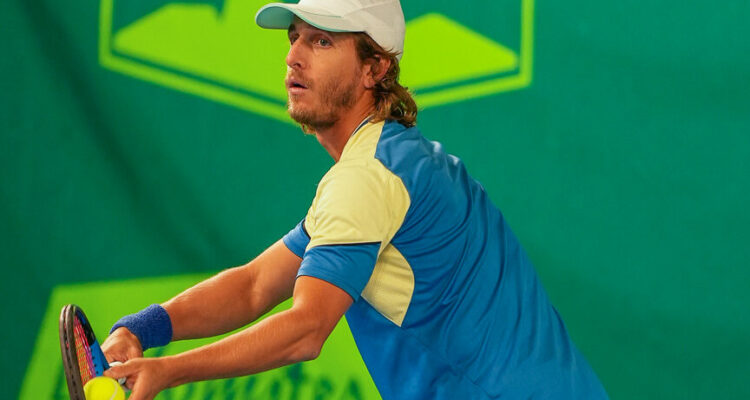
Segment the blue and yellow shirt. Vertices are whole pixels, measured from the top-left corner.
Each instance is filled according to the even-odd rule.
[[[322,279],[348,292],[355,301],[345,315],[357,346],[383,399],[581,399],[602,399],[607,397],[597,377],[571,341],[558,314],[551,305],[526,254],[481,185],[469,176],[461,160],[444,152],[440,144],[425,140],[417,128],[407,128],[393,121],[363,124],[349,139],[338,162],[323,176],[307,216],[283,240],[288,248],[303,259],[298,274]]]

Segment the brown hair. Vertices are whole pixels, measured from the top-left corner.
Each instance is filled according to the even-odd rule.
[[[384,58],[390,60],[390,66],[381,80],[377,82],[373,90],[375,101],[375,111],[372,122],[377,122],[389,119],[394,120],[407,127],[411,127],[416,124],[417,106],[409,90],[398,82],[400,70],[397,54],[383,49],[368,35],[364,33],[356,33],[356,49],[361,62],[373,59]],[[374,72],[377,76],[380,71],[376,62]]]

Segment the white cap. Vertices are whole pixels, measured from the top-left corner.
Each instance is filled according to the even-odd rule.
[[[298,4],[274,3],[263,6],[254,17],[256,22],[261,28],[278,29],[287,29],[291,24],[295,15],[316,28],[332,32],[363,32],[367,34],[385,50],[398,53],[397,57],[400,61],[403,50],[405,31],[405,21],[399,0],[300,0]]]

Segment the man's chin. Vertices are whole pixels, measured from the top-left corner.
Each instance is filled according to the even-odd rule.
[[[314,131],[331,127],[337,120],[330,115],[325,115],[318,110],[308,109],[290,104],[288,107],[288,113],[293,120],[301,125],[308,127]]]

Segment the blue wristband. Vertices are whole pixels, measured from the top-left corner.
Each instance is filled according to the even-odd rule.
[[[157,304],[153,304],[142,311],[121,318],[110,330],[110,334],[120,327],[125,327],[138,338],[144,351],[150,348],[167,345],[171,340],[173,335],[171,320],[168,314],[164,308]]]

